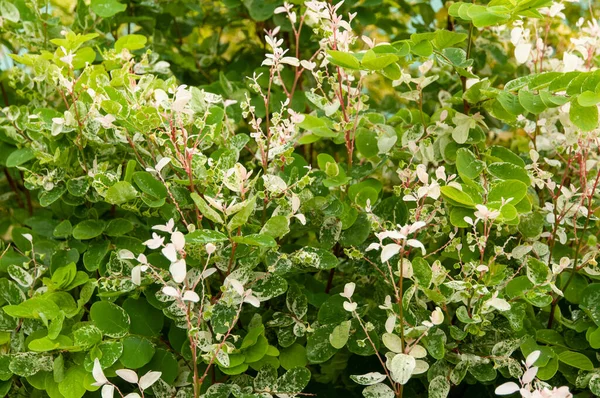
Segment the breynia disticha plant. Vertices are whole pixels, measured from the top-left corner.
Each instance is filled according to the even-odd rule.
[[[600,270],[597,263],[600,229],[600,166],[598,105],[600,101],[600,3],[593,1],[511,0],[456,1],[172,0],[0,0],[0,397],[259,398],[304,396],[385,398],[509,396],[531,398],[590,397],[600,395]]]

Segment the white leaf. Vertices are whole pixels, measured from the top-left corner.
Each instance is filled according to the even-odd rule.
[[[129,250],[123,249],[118,252],[119,258],[120,259],[134,259],[135,257],[135,255]]]
[[[174,244],[170,243],[165,246],[161,251],[164,256],[170,261],[173,262],[177,261],[178,257],[178,252]]]
[[[380,246],[380,244],[375,242],[376,243],[371,243],[365,250],[365,251],[378,250],[379,250]]]
[[[531,367],[539,358],[541,354],[541,350],[537,350],[532,352],[526,357],[526,363],[527,367]]]
[[[422,360],[418,359],[417,358],[415,367],[412,373],[413,375],[417,375],[425,373],[429,368],[429,364]]]
[[[164,286],[166,287],[163,287],[162,291],[166,296],[175,297],[179,297],[179,292],[174,287],[168,286]]]
[[[508,382],[498,386],[495,390],[495,394],[498,395],[509,395],[514,393],[520,390],[520,388],[516,383],[512,382]]]
[[[409,355],[403,354],[398,354],[391,360],[391,373],[392,379],[402,385],[406,384],[409,380],[416,366],[416,362],[415,358]]]
[[[408,239],[407,242],[408,245],[412,247],[419,248],[420,248],[423,255],[427,254],[426,253],[426,250],[423,244],[419,241],[415,239]]]
[[[530,55],[532,48],[532,44],[528,43],[519,43],[515,48],[515,59],[516,57],[517,64],[523,64],[527,62],[530,56]]]
[[[238,281],[235,279],[229,279],[229,283],[234,290],[241,296],[243,296],[244,292],[244,288],[242,284]]]
[[[162,246],[164,241],[164,237],[162,237],[155,233],[153,233],[152,238],[142,243],[150,249],[156,249]]]
[[[163,157],[165,158],[160,159],[156,166],[155,165],[155,170],[158,172],[160,172],[166,165],[170,163],[171,159],[169,158]]]
[[[343,303],[343,307],[346,311],[351,312],[355,311],[357,308],[357,303],[353,302],[346,301]]]
[[[439,325],[443,323],[444,319],[444,315],[442,311],[439,307],[436,307],[436,308],[432,313],[430,318],[431,322],[435,325]]]
[[[427,352],[425,348],[423,346],[419,345],[416,345],[409,351],[409,355],[413,356],[415,358],[424,358],[427,356]]]
[[[387,348],[393,352],[398,353],[402,353],[402,342],[399,336],[396,335],[391,333],[384,333],[382,337],[383,342],[386,347]]]
[[[198,302],[200,301],[200,297],[199,296],[196,292],[189,290],[187,291],[185,291],[182,297],[183,300],[186,301]]]
[[[205,247],[207,254],[211,255],[212,254],[215,252],[216,248],[216,246],[212,243],[207,243]]]
[[[92,374],[96,382],[96,383],[93,384],[96,386],[101,386],[109,382],[108,381],[108,380],[104,374],[98,358],[97,357],[94,361],[93,370],[92,369]]]
[[[132,370],[126,369],[120,369],[115,371],[116,374],[121,378],[127,382],[136,384],[138,381],[138,376],[136,372]]]
[[[511,309],[510,305],[506,300],[499,298],[496,297],[489,300],[488,300],[487,304],[491,306],[500,311],[507,311]]]
[[[182,283],[185,279],[187,272],[185,259],[181,259],[171,264],[169,270],[172,276],[174,281],[177,283]]]
[[[365,398],[394,398],[395,396],[394,392],[388,385],[381,383],[372,385],[365,388],[362,393]]]
[[[340,293],[341,296],[349,299],[351,298],[355,290],[356,285],[352,282],[345,284],[343,293]]]
[[[207,278],[216,272],[217,272],[217,269],[213,267],[211,268],[209,268],[202,272],[201,277],[201,279],[205,279]]]
[[[185,238],[183,234],[184,233],[178,232],[180,231],[176,231],[171,234],[171,241],[174,245],[176,250],[178,251],[182,250],[185,246]]]
[[[396,321],[396,316],[394,315],[390,315],[387,319],[385,323],[385,329],[387,333],[392,333],[395,327]]]
[[[296,218],[300,221],[300,222],[302,225],[306,225],[306,219],[304,215],[299,213],[294,215],[292,216]]]
[[[362,375],[351,375],[350,378],[357,383],[363,385],[373,385],[381,382],[386,379],[386,375],[378,372],[372,372]]]
[[[138,386],[143,390],[148,388],[154,384],[161,376],[163,374],[160,372],[154,371],[150,371],[140,378]]]
[[[383,247],[381,254],[381,261],[384,263],[394,256],[399,253],[401,246],[397,244],[393,243],[394,244],[388,244],[384,246]]]
[[[249,295],[244,298],[244,302],[250,304],[255,307],[257,308],[260,306],[260,302],[258,298],[257,297],[252,295]]]
[[[113,385],[107,384],[103,386],[101,392],[101,397],[104,398],[113,398],[114,396],[114,392],[115,388]]]
[[[138,286],[141,285],[141,266],[135,266],[131,271],[131,275],[132,283],[133,283]]]
[[[538,367],[532,367],[525,371],[521,379],[522,383],[527,384],[532,382],[537,374],[538,371]]]

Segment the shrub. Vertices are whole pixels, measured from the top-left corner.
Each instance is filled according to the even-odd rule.
[[[600,100],[597,45],[600,32],[591,5],[543,0],[494,0],[488,3],[349,1],[345,3],[240,0],[155,2],[0,0],[3,70],[0,82],[5,106],[0,114],[0,160],[3,170],[0,222],[0,394],[11,397],[225,397],[362,396],[368,398],[521,395],[526,398],[600,395],[600,287],[597,263],[599,224],[598,104]]]

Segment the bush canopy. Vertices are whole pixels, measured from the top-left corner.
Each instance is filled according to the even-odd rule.
[[[600,31],[596,1],[508,0],[475,1],[377,0],[316,1],[246,0],[0,0],[0,397],[259,398],[306,396],[384,398],[505,396],[540,398],[590,397],[600,395],[600,271],[596,260],[600,247],[600,169],[598,105],[600,101]]]

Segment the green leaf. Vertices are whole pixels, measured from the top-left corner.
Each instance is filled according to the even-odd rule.
[[[572,101],[569,112],[569,116],[572,123],[580,129],[585,132],[590,131],[598,127],[598,109],[596,105],[592,106],[583,106],[577,101]]]
[[[497,183],[493,185],[488,195],[488,202],[501,202],[503,198],[505,200],[512,199],[510,203],[514,205],[521,201],[526,195],[528,186],[524,183],[518,180],[505,180]]]
[[[65,238],[69,237],[72,233],[72,229],[73,229],[71,222],[68,220],[64,220],[56,226],[53,232],[53,236],[59,238]]]
[[[470,228],[472,226],[465,221],[465,217],[469,217],[474,220],[474,212],[476,211],[471,208],[459,207],[453,207],[450,212],[450,222],[453,226],[461,228]]]
[[[439,30],[436,32],[436,36],[433,42],[434,46],[438,49],[442,49],[453,46],[466,40],[468,36],[464,33],[458,33],[453,31],[443,30]]]
[[[75,178],[67,181],[67,189],[72,196],[81,197],[85,195],[89,189],[90,185],[90,179],[86,176]]]
[[[57,184],[52,190],[48,191],[40,191],[38,199],[41,206],[45,207],[49,206],[58,200],[64,194],[67,189],[65,185],[61,184]]]
[[[97,270],[108,253],[110,244],[109,240],[102,240],[91,244],[88,249],[83,256],[83,261],[85,268],[89,271],[93,271]]]
[[[381,383],[368,386],[361,392],[365,398],[393,398],[397,396],[392,389],[388,385]]]
[[[313,333],[307,335],[306,353],[309,363],[317,364],[325,362],[331,358],[337,351],[329,342],[329,336],[335,327],[337,325],[324,325],[316,328]]]
[[[327,50],[329,57],[329,61],[334,65],[349,69],[353,69],[358,70],[361,66],[359,61],[353,54],[345,52],[333,50]]]
[[[202,214],[202,215],[206,217],[210,220],[214,222],[219,224],[223,224],[224,222],[221,216],[211,207],[207,203],[204,199],[197,194],[198,193],[193,192],[190,196]]]
[[[306,350],[304,346],[299,344],[294,344],[280,351],[280,355],[279,358],[281,365],[284,369],[289,370],[295,367],[303,367],[308,364],[308,360],[306,354]]]
[[[579,305],[583,310],[587,312],[590,317],[596,325],[600,326],[600,283],[593,283],[587,286],[581,295],[581,301]]]
[[[567,365],[583,370],[591,370],[595,368],[592,362],[588,357],[583,354],[577,352],[569,351],[562,351],[558,356],[559,361]]]
[[[301,367],[297,367],[289,370],[277,380],[275,391],[284,391],[292,395],[295,393],[299,393],[303,391],[310,381],[311,377],[311,372],[307,368]]]
[[[578,104],[583,107],[589,107],[597,105],[600,101],[600,93],[598,93],[591,91],[585,91],[578,96],[577,99]]]
[[[456,166],[458,171],[460,175],[464,176],[470,179],[474,179],[478,176],[484,168],[484,163],[476,158],[474,154],[470,150],[466,148],[460,148],[457,152],[456,162]]]
[[[127,369],[138,369],[150,362],[155,352],[155,347],[149,340],[143,337],[133,336],[129,336],[123,339],[123,353],[119,360]]]
[[[549,266],[537,259],[533,257],[529,257],[527,261],[527,276],[532,283],[537,284],[541,284],[545,283],[548,279],[550,275],[550,271]]]
[[[111,204],[118,205],[134,200],[137,196],[137,192],[133,186],[129,182],[123,181],[119,181],[110,187],[107,191],[105,197],[106,201]]]
[[[379,54],[374,51],[374,49],[369,49],[363,56],[361,61],[361,65],[365,68],[371,70],[381,70],[394,63],[398,60],[397,56],[393,54]]]
[[[115,43],[115,51],[120,53],[123,49],[127,49],[131,51],[137,50],[142,48],[146,45],[147,37],[142,35],[134,34],[130,34],[125,36],[121,36]]]
[[[236,236],[232,238],[233,241],[238,243],[247,245],[252,246],[265,247],[270,248],[277,247],[277,243],[273,237],[269,235],[263,234],[250,234],[252,235],[240,236]]]
[[[148,172],[142,171],[137,172],[133,173],[132,178],[133,181],[139,189],[141,191],[157,199],[163,199],[167,197],[167,190],[161,181],[157,180],[153,175]]]
[[[77,272],[77,268],[75,263],[71,263],[67,265],[62,267],[61,267],[53,272],[51,280],[59,289],[63,289],[69,285],[75,279]]]
[[[262,334],[258,336],[255,344],[247,348],[243,351],[245,356],[245,363],[251,363],[256,362],[262,359],[266,355],[269,346],[268,341],[265,336]]]
[[[369,158],[377,156],[379,152],[377,135],[372,131],[368,129],[364,128],[358,128],[355,141],[357,150],[365,157]]]
[[[236,308],[227,306],[220,301],[214,306],[211,321],[214,332],[223,334],[227,332],[233,325],[237,311],[236,312]]]
[[[329,341],[332,346],[337,349],[340,349],[344,347],[348,341],[351,323],[350,321],[344,321],[333,329],[332,333],[329,336]]]
[[[432,379],[430,383],[428,388],[429,394],[429,398],[445,398],[449,395],[451,386],[449,380],[444,376],[437,376]]]
[[[52,339],[45,337],[38,339],[33,340],[29,342],[28,347],[31,351],[38,352],[43,352],[56,350],[61,349],[67,349],[73,345],[73,341],[68,337],[63,335],[59,335],[56,339]]]
[[[457,206],[470,207],[475,207],[475,203],[474,203],[472,198],[466,193],[460,190],[453,186],[443,186],[440,190],[443,197],[447,200],[452,204]]]
[[[35,154],[33,150],[29,148],[21,148],[23,149],[18,149],[12,152],[6,159],[6,167],[14,167],[19,166],[35,158]]]
[[[261,368],[254,380],[253,384],[255,390],[264,391],[271,388],[276,385],[277,379],[277,370],[272,366],[266,365]]]
[[[294,253],[296,256],[301,257],[302,263],[304,265],[310,266],[319,269],[325,270],[335,268],[339,262],[336,256],[331,253],[330,251],[312,247],[306,247]]]
[[[525,169],[516,165],[512,163],[504,162],[497,162],[489,165],[488,168],[489,173],[497,178],[504,180],[518,180],[524,183],[529,186],[530,182],[530,178]]]
[[[284,294],[287,290],[288,285],[286,279],[278,275],[274,274],[267,274],[252,285],[252,291],[253,295],[257,297],[261,301],[265,301],[278,296]]]
[[[85,240],[92,239],[102,234],[105,227],[105,223],[101,221],[97,220],[85,220],[75,226],[72,232],[73,238],[80,240]]]
[[[99,329],[106,335],[110,337],[117,338],[125,336],[129,330],[130,324],[130,317],[124,309],[108,301],[98,301],[91,306],[90,313],[90,318]]]
[[[128,313],[130,320],[130,333],[150,337],[159,335],[164,325],[164,316],[162,312],[150,305],[148,301],[144,299],[138,299],[128,298],[123,303],[123,309]]]
[[[204,229],[200,229],[190,233],[185,236],[186,243],[202,244],[222,242],[228,240],[227,236],[219,232],[214,230]]]
[[[303,118],[302,122],[298,123],[299,127],[310,132],[319,137],[335,137],[339,134],[335,132],[329,127],[326,119],[306,114]]]
[[[413,276],[414,280],[415,279],[418,284],[424,287],[429,287],[431,283],[433,273],[431,267],[428,262],[423,257],[417,257],[412,260]]]
[[[540,96],[535,94],[530,91],[524,89],[520,89],[518,93],[519,102],[523,107],[526,111],[530,112],[536,115],[542,112],[547,108]]]
[[[109,236],[122,236],[127,234],[133,230],[134,226],[132,222],[126,219],[122,218],[117,218],[110,221],[106,227],[104,233]]]
[[[117,0],[91,0],[90,7],[94,13],[103,18],[110,18],[118,13],[126,10],[127,6],[118,2]]]
[[[7,314],[13,317],[18,318],[50,319],[54,319],[60,313],[60,309],[53,301],[40,297],[34,297],[16,305],[12,305],[4,306],[3,309]]]
[[[97,327],[90,323],[82,325],[73,331],[74,341],[74,345],[82,347],[90,347],[102,341],[102,333]]]
[[[227,226],[230,232],[241,226],[245,224],[248,220],[251,214],[254,212],[256,203],[256,197],[253,196],[249,199],[245,201],[243,206],[241,210],[232,217]]]
[[[76,365],[71,367],[66,371],[64,379],[58,384],[58,388],[61,394],[66,398],[81,398],[86,392],[84,384],[84,379],[88,373],[81,367]]]
[[[7,20],[16,23],[20,21],[20,16],[19,9],[15,5],[10,2],[6,0],[2,0],[0,3],[0,15]]]
[[[265,234],[270,236],[276,239],[281,238],[286,235],[290,231],[289,226],[289,221],[287,217],[283,216],[274,216],[269,219],[265,224],[261,230],[261,234]]]
[[[173,384],[178,376],[178,366],[177,359],[174,354],[165,349],[157,348],[150,362],[145,365],[138,373],[142,375],[149,371],[157,371],[161,372],[161,379],[168,384]]]
[[[534,238],[538,236],[543,232],[544,220],[543,215],[538,212],[527,214],[521,216],[518,228],[520,233],[526,238]]]

